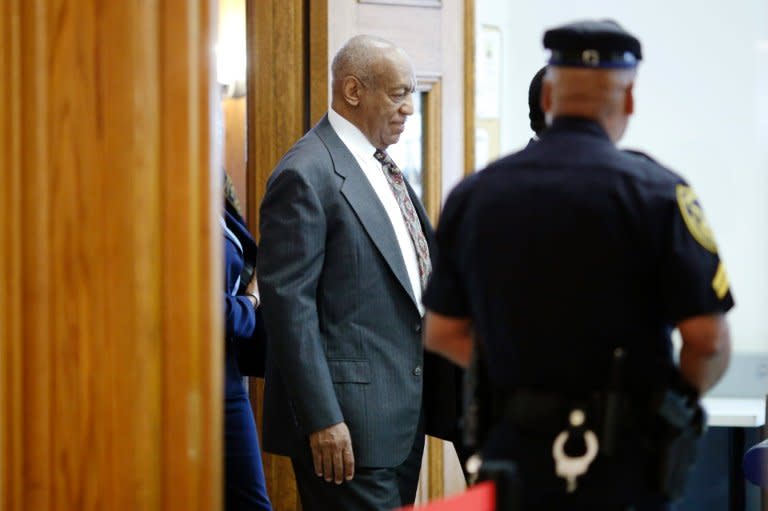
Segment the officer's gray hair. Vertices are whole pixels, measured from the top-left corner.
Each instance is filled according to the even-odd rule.
[[[357,35],[348,40],[336,54],[331,65],[332,79],[332,86],[334,90],[341,86],[342,81],[348,76],[352,75],[356,77],[367,86],[375,86],[376,78],[374,67],[381,50],[397,48],[393,43],[377,36],[367,35]]]

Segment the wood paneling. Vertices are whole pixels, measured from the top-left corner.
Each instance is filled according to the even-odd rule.
[[[21,70],[20,66],[21,38],[19,22],[20,8],[19,2],[3,2],[0,6],[0,67],[4,74],[4,79],[0,81],[0,165],[3,170],[0,174],[0,417],[0,509],[21,509],[23,504],[23,463],[21,446],[23,422],[12,418],[22,417],[22,345],[19,341],[22,335],[21,266],[21,239],[22,235],[21,212],[21,186],[20,109],[19,96]]]
[[[11,510],[219,510],[221,501],[222,329],[220,314],[221,246],[218,228],[220,174],[211,160],[211,2],[171,0],[150,3],[103,0],[5,0],[0,17],[0,153],[3,171],[0,175],[0,415],[0,508]]]
[[[441,209],[442,199],[442,85],[439,78],[428,80],[419,77],[419,85],[423,84],[425,93],[423,141],[424,153],[424,205],[432,222],[435,226]]]
[[[224,122],[224,167],[232,179],[241,207],[246,208],[248,201],[246,178],[246,97],[224,99],[222,103]]]
[[[441,0],[358,0],[359,3],[379,4],[388,5],[416,6],[417,7],[433,7],[437,8],[441,7]]]
[[[246,8],[248,63],[248,150],[248,163],[247,167],[248,195],[254,199],[248,213],[249,226],[255,233],[258,225],[258,205],[264,194],[267,178],[281,157],[306,130],[305,59],[304,0],[269,0],[247,2]]]
[[[411,60],[418,75],[426,74],[435,75],[443,74],[443,56],[442,51],[446,43],[442,38],[437,36],[441,32],[444,14],[441,9],[392,5],[362,4],[357,7],[357,32],[379,36],[391,41],[405,50]]]
[[[224,129],[223,152],[224,167],[231,178],[240,204],[244,212],[248,201],[246,179],[246,99],[244,95],[246,64],[245,60],[246,42],[246,22],[245,18],[246,0],[218,0],[218,30],[216,51],[217,57],[217,69],[222,69],[225,77],[217,77],[221,80],[234,81],[235,85],[228,84],[227,91],[230,95],[237,92],[237,97],[224,96],[221,101]]]
[[[423,171],[424,181],[423,202],[432,223],[436,225],[441,207],[442,199],[442,114],[442,86],[440,77],[428,77],[418,76],[419,90],[424,92],[423,121]],[[444,442],[437,438],[427,436],[426,455],[427,486],[426,491],[429,500],[440,498],[444,495]]]
[[[476,44],[475,15],[475,0],[464,0],[463,48],[464,52],[464,94],[463,98],[464,102],[463,116],[464,126],[464,173],[468,175],[475,171],[475,48]]]
[[[317,31],[310,33],[307,26],[307,19],[316,19],[321,23],[327,19],[327,9],[322,9],[326,1],[282,0],[259,0],[246,3],[246,28],[248,65],[247,120],[247,190],[248,198],[247,219],[252,232],[258,235],[258,207],[264,194],[268,177],[282,156],[309,128],[310,118],[318,117],[322,97],[328,98],[327,71],[321,69],[322,60],[310,66],[307,57],[326,51],[319,46],[310,48],[308,56],[309,37],[314,45],[322,45],[327,36]],[[289,458],[265,454],[263,458],[267,488],[275,510],[282,511],[297,511],[301,508]],[[250,391],[252,404],[260,430],[262,422],[263,380],[251,379]],[[312,88],[307,82],[308,75],[312,77]]]
[[[328,52],[329,39],[328,34],[328,0],[310,0],[309,5],[309,19],[307,20],[309,33],[309,77],[310,114],[309,127],[317,123],[327,111],[330,102],[329,87],[329,70],[330,66]]]

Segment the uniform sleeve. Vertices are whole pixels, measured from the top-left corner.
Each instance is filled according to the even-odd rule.
[[[662,232],[664,232],[661,272],[661,280],[663,288],[663,302],[666,318],[672,325],[688,318],[701,315],[726,312],[733,307],[734,303],[725,266],[719,255],[715,238],[706,220],[701,204],[692,188],[684,183],[676,183],[666,191]]]
[[[467,293],[467,288],[459,263],[460,256],[459,251],[463,246],[459,241],[459,236],[466,201],[467,189],[467,183],[463,182],[449,196],[442,211],[436,232],[437,252],[433,269],[427,288],[423,296],[423,302],[426,308],[439,314],[452,317],[464,318],[470,316]]]

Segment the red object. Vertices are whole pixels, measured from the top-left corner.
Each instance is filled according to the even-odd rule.
[[[470,488],[462,494],[431,502],[426,505],[417,507],[419,511],[495,511],[496,506],[495,489],[495,484],[491,481],[486,481]],[[411,511],[416,509],[414,505],[400,508],[400,511]]]

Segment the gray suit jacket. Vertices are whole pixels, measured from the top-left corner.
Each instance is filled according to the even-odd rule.
[[[421,340],[421,320],[397,240],[385,210],[358,164],[325,117],[288,151],[271,175],[260,211],[260,246],[257,272],[268,339],[263,435],[265,450],[284,455],[297,455],[300,449],[308,449],[308,434],[344,420],[350,429],[357,466],[395,467],[406,459],[414,440],[422,404],[423,378],[442,374],[427,367]],[[438,417],[427,410],[429,424],[436,423],[445,430],[430,432],[447,438],[454,435],[456,388],[449,383],[432,385],[443,394],[437,401],[446,403]],[[409,192],[433,251],[433,233],[422,205],[409,186]]]

